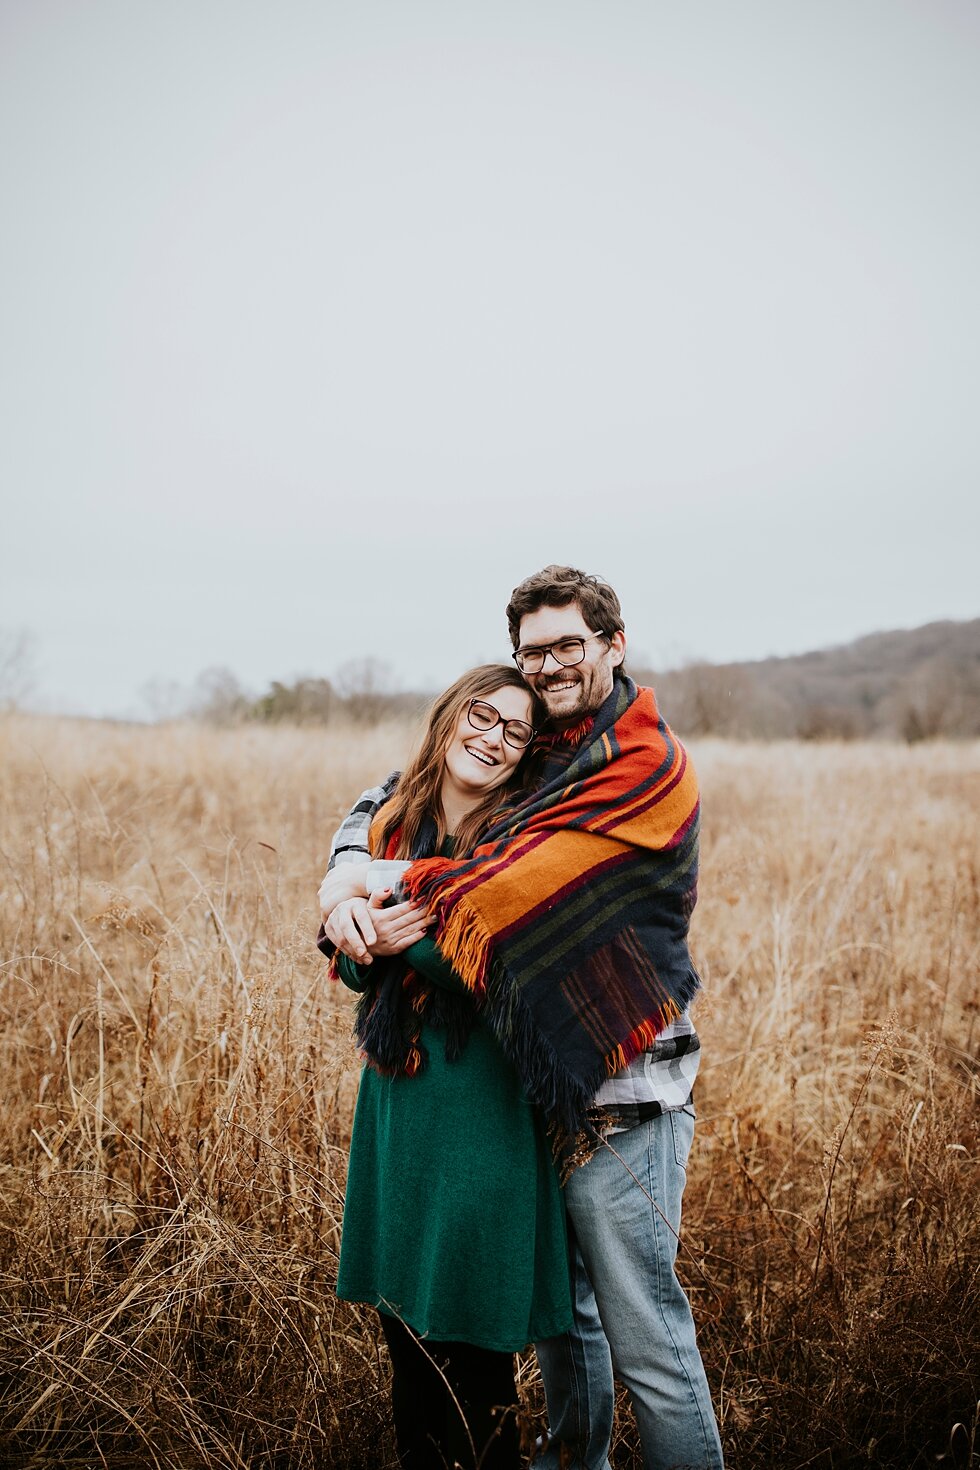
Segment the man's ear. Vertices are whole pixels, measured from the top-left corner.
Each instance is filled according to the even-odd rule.
[[[614,667],[620,665],[624,661],[626,650],[626,634],[620,630],[611,635],[610,640],[610,649],[613,656],[612,661]]]

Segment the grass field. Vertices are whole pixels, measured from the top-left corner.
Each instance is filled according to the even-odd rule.
[[[0,721],[0,1274],[0,1463],[15,1467],[393,1467],[383,1358],[370,1314],[333,1297],[347,1146],[357,1080],[346,993],[328,981],[313,945],[316,891],[334,825],[359,790],[405,759],[408,730],[137,728],[9,716]],[[696,1017],[705,1047],[681,1255],[730,1465],[736,1469],[980,1464],[980,1433],[972,1446],[980,1378],[980,1114],[977,1107],[980,745],[695,744],[705,803],[702,883],[692,942],[706,988]],[[543,1409],[533,1354],[520,1373],[530,1423]],[[624,1409],[614,1465],[635,1464],[635,1434]]]

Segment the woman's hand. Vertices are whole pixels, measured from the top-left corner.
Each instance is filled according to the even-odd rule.
[[[360,964],[370,964],[373,958],[394,955],[402,952],[423,937],[432,921],[425,906],[406,901],[387,908],[382,907],[392,891],[388,889],[376,892],[369,900],[359,896],[343,899],[335,905],[324,923],[325,935],[339,951]]]

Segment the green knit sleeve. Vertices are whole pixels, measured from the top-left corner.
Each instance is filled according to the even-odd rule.
[[[461,991],[470,994],[469,989],[444,957],[431,937],[426,936],[404,951],[404,958],[411,967],[426,979],[442,989]]]
[[[373,965],[361,965],[349,958],[346,954],[339,953],[335,956],[337,972],[344,985],[356,993],[364,993],[371,981]]]
[[[442,955],[432,938],[425,937],[403,952],[402,959],[413,969],[439,988],[469,993],[466,986]],[[350,959],[347,955],[338,953],[336,957],[336,966],[339,977],[348,988],[357,993],[362,993],[368,988],[377,972],[378,960],[371,965],[362,965]]]

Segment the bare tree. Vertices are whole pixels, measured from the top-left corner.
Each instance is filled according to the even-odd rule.
[[[26,630],[0,629],[0,710],[11,710],[17,708],[34,689],[36,680],[35,663],[36,639]]]
[[[147,682],[140,688],[140,698],[147,708],[154,723],[164,723],[178,718],[187,713],[188,695],[186,688],[176,681],[158,678]]]
[[[842,706],[810,701],[802,705],[796,715],[796,734],[799,739],[816,741],[837,739],[848,740],[856,738],[858,731],[854,712]]]
[[[980,728],[980,672],[958,665],[950,658],[941,655],[929,659],[901,681],[891,702],[892,714],[900,734],[910,743],[939,736],[976,734]]]
[[[336,673],[334,686],[349,716],[357,723],[371,723],[389,712],[397,698],[397,681],[390,664],[372,657],[361,659],[348,661]]]
[[[237,724],[248,717],[251,701],[235,675],[225,667],[213,667],[201,673],[196,680],[192,691],[190,713],[206,722],[219,725]]]
[[[667,716],[680,732],[692,735],[735,735],[747,733],[751,726],[751,708],[754,692],[751,675],[738,665],[714,665],[704,662],[696,662],[662,676],[657,684]]]

